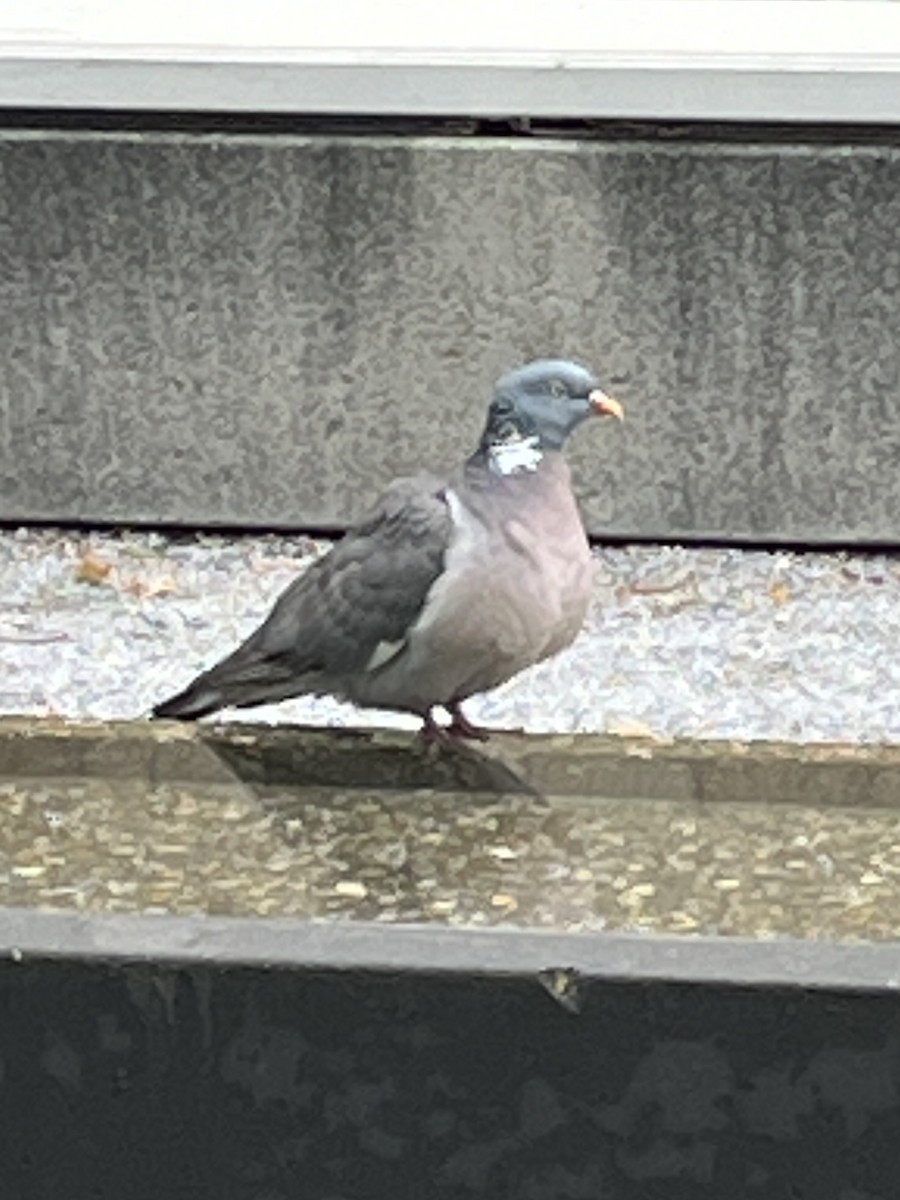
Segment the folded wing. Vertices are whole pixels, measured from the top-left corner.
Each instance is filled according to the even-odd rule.
[[[341,681],[378,666],[399,649],[426,602],[430,589],[443,570],[453,524],[440,480],[425,476],[395,481],[372,513],[329,552],[295,580],[279,598],[265,622],[237,650],[197,678],[186,690],[155,707],[154,716],[190,720],[229,706],[251,706],[314,692],[342,692]]]

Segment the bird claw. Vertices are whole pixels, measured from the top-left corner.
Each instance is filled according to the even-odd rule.
[[[455,742],[449,728],[438,724],[430,713],[424,716],[420,734],[423,743],[427,749],[438,748],[451,748]]]
[[[448,730],[450,735],[460,739],[474,740],[484,742],[488,741],[490,737],[490,731],[485,728],[475,725],[468,720],[458,704],[447,706],[452,718]]]
[[[445,726],[439,725],[430,712],[425,715],[420,733],[424,744],[429,747],[435,746],[452,749],[465,739],[483,742],[489,740],[490,731],[472,724],[463,713],[458,705],[448,705],[447,709],[451,715],[451,723]]]

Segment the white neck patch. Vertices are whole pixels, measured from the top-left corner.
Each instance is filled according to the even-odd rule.
[[[488,448],[488,460],[490,468],[500,474],[505,476],[526,471],[535,471],[542,460],[543,454],[537,437],[528,437],[509,442],[498,443]]]

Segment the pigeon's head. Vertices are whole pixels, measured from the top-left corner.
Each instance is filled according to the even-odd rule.
[[[482,450],[524,443],[530,444],[539,455],[545,450],[560,450],[573,430],[591,416],[608,415],[623,419],[623,406],[602,391],[593,375],[583,366],[564,360],[540,360],[528,364],[504,376],[497,384],[482,441]]]

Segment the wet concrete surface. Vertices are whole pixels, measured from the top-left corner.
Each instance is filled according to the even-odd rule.
[[[415,740],[399,733],[339,735],[305,730],[183,730],[162,725],[86,726],[2,721],[0,730],[0,905],[81,911],[353,919],[466,927],[505,926],[577,931],[602,929],[768,937],[888,939],[900,931],[900,754],[895,750],[662,744],[611,739],[495,738],[487,749],[428,755]]]

